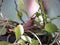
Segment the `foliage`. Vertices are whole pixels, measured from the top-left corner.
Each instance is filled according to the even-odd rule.
[[[51,23],[47,23],[45,26],[46,31],[52,33],[56,32],[58,30],[57,26]]]
[[[18,40],[20,38],[23,33],[22,31],[24,31],[22,26],[20,25],[18,25],[14,30],[16,36],[16,40]]]
[[[0,45],[43,45],[43,41],[46,45],[49,45],[52,44],[52,45],[57,42],[56,40],[59,39],[57,38],[59,36],[60,33],[59,33],[60,32],[56,25],[52,23],[52,20],[57,19],[58,17],[60,17],[60,16],[57,16],[57,18],[55,18],[54,17],[50,19],[50,18],[48,18],[48,14],[45,13],[44,6],[43,6],[42,0],[39,1],[41,7],[41,13],[38,12],[36,12],[36,17],[35,18],[37,18],[37,21],[36,20],[33,20],[35,26],[33,29],[31,29],[25,32],[24,25],[21,25],[21,23],[18,23],[18,22],[14,21],[13,20],[11,21],[11,20],[6,20],[5,21],[3,20],[3,23],[7,22],[7,24],[0,24],[0,36],[6,36],[6,34],[9,35],[7,36],[7,41],[0,41]],[[19,4],[15,6],[17,6],[20,8],[19,10],[16,8],[17,10],[16,10],[17,11],[17,17],[18,17],[18,19],[20,19],[22,22],[24,22],[23,24],[25,24],[25,22],[23,21],[22,16],[25,9],[24,9],[24,3],[23,0],[19,0]],[[11,43],[8,41],[11,35],[14,35],[16,39],[15,40],[13,43]],[[10,39],[13,40],[13,39]],[[15,3],[16,4],[16,2]],[[31,18],[33,18],[31,17]],[[41,22],[43,22],[41,23]],[[54,34],[52,35],[52,34]],[[53,36],[53,35],[55,35]],[[58,35],[56,36],[56,35]],[[48,38],[46,39],[46,38]],[[26,12],[25,12],[26,13]],[[1,20],[0,20],[1,21]],[[29,22],[28,22],[29,23]],[[30,30],[31,30],[31,31]],[[58,32],[59,31],[59,32]],[[56,37],[56,38],[55,37]],[[43,39],[42,38],[43,38]],[[52,41],[51,41],[52,40]]]
[[[29,44],[32,45],[38,45],[38,41],[36,40],[31,40],[33,41]]]

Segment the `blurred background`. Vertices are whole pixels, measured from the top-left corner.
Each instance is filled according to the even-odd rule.
[[[14,1],[15,0],[4,0],[2,6],[1,10],[4,17],[6,17],[15,21],[20,22],[17,17],[16,14],[15,6]],[[48,14],[50,18],[55,17],[59,15],[60,15],[60,0],[48,0]],[[60,18],[57,19],[52,21],[54,23],[58,26],[59,29],[60,27]],[[26,18],[25,14],[23,17],[24,21]],[[17,0],[16,0],[17,2],[19,1]]]

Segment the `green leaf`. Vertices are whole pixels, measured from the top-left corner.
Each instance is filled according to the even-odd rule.
[[[56,25],[52,23],[47,23],[45,26],[46,31],[50,33],[53,33],[57,31],[58,29]]]
[[[2,35],[6,34],[7,30],[6,31],[5,25],[2,27],[0,27],[0,35]]]
[[[36,40],[32,40],[32,42],[28,45],[38,45],[38,41]]]
[[[17,25],[19,26],[15,27],[14,31],[16,36],[16,40],[17,40],[23,35],[24,31],[23,26],[21,25]]]
[[[30,42],[32,41],[31,37],[27,36],[26,37],[27,41]]]
[[[36,15],[38,18],[41,14],[37,12]]]
[[[25,41],[31,42],[33,40],[28,36],[22,35],[21,38],[22,39]]]
[[[0,45],[8,45],[8,42],[4,41],[0,41]]]

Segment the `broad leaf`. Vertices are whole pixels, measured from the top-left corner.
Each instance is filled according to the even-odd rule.
[[[23,36],[25,35],[21,36],[21,40],[22,39],[25,41],[31,42],[33,40],[28,36]]]
[[[16,40],[18,40],[21,36],[22,34],[23,36],[24,30],[22,25],[17,25],[19,26],[15,27],[14,31],[16,36]]]
[[[39,45],[37,40],[31,40],[33,41],[29,44],[32,45]]]
[[[47,23],[45,26],[46,31],[50,33],[53,33],[57,31],[58,29],[56,25],[52,23]]]

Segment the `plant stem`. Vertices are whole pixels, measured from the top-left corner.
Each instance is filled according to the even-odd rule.
[[[41,45],[42,45],[41,41],[40,40],[36,34],[29,30],[27,31],[29,32],[36,37],[40,44]]]

